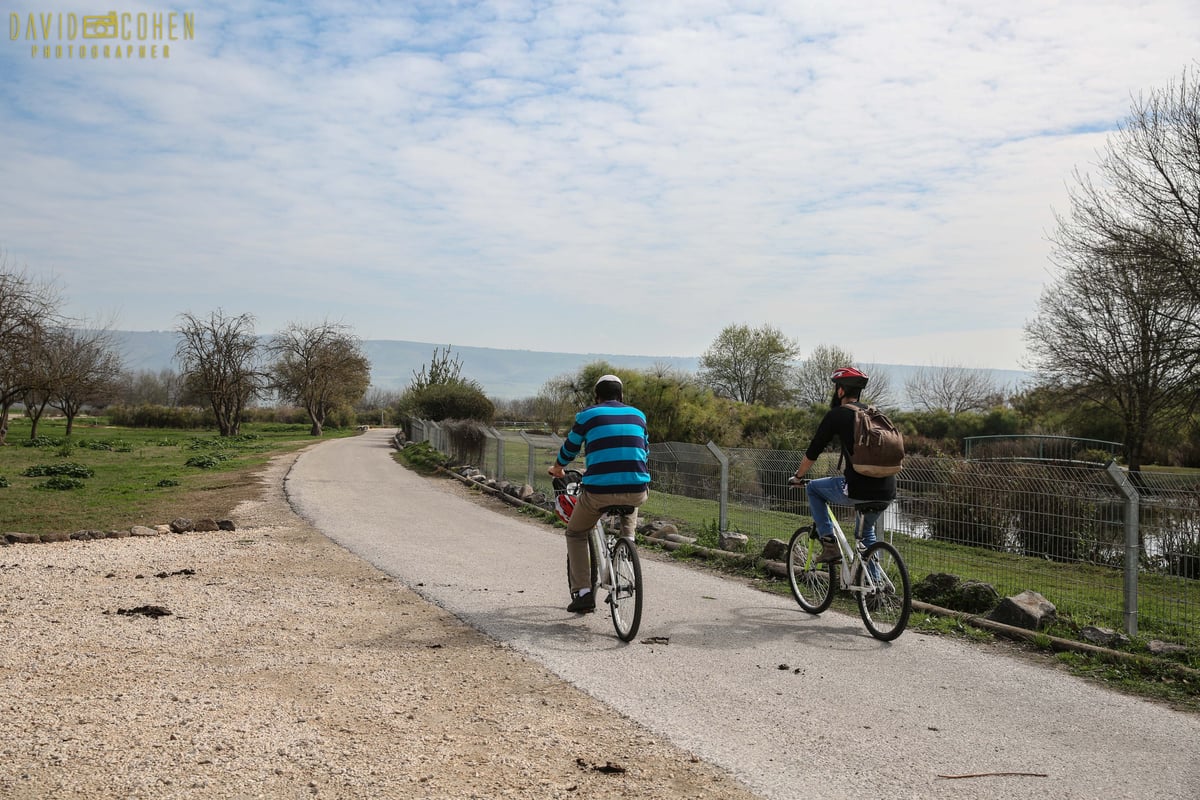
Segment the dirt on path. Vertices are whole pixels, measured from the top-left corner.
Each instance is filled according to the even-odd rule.
[[[699,760],[609,709],[523,657],[495,643],[323,536],[291,511],[283,495],[283,479],[296,453],[272,461],[260,497],[241,504],[232,515],[237,531],[0,547],[0,798],[665,798],[754,798],[727,773]]]

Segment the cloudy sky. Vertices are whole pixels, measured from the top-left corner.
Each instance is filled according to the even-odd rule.
[[[939,0],[820,2],[741,0],[282,2],[208,0],[192,7],[105,0],[19,1],[1,5],[8,35],[0,43],[0,246],[8,264],[58,282],[71,313],[128,330],[171,330],[182,312],[252,313],[262,334],[294,322],[344,321],[361,337],[533,350],[666,356],[699,356],[727,324],[776,325],[806,353],[819,344],[835,344],[864,362],[1019,369],[1026,363],[1022,332],[1051,273],[1047,240],[1077,168],[1086,172],[1136,96],[1162,87],[1199,58],[1200,4],[1193,0]],[[138,13],[176,11],[176,39],[139,39]],[[117,39],[84,38],[83,17],[118,14]],[[120,41],[134,57],[91,58],[91,45]],[[159,44],[159,58],[138,57],[137,44]],[[184,37],[183,15],[192,15],[194,37]]]

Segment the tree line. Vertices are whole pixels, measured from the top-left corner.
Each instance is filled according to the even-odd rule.
[[[60,288],[8,264],[6,255],[0,252],[0,444],[4,441],[12,408],[19,403],[31,421],[31,436],[36,438],[38,423],[49,408],[58,409],[66,419],[66,435],[71,435],[76,417],[87,407],[104,407],[115,402],[144,400],[166,406],[197,405],[208,409],[221,436],[237,435],[250,405],[266,398],[297,405],[307,415],[312,436],[320,436],[331,414],[362,402],[370,385],[370,364],[357,337],[346,325],[326,321],[314,324],[293,323],[265,340],[255,334],[252,314],[231,315],[219,309],[204,316],[186,312],[179,316],[175,357],[181,370],[133,373],[124,369],[108,326],[86,326],[63,315]]]

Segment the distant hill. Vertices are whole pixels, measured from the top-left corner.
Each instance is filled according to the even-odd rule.
[[[586,364],[602,360],[618,368],[645,369],[664,364],[684,373],[695,373],[699,358],[660,357],[607,354],[576,354],[461,346],[450,343],[453,356],[461,362],[463,376],[479,382],[488,395],[500,399],[513,399],[536,395],[548,379],[574,372]],[[387,390],[406,388],[416,371],[429,364],[436,348],[446,348],[446,344],[391,340],[363,340],[363,350],[372,365],[372,385]],[[113,338],[123,357],[126,368],[134,371],[179,368],[173,359],[178,335],[174,332],[113,331]]]
[[[697,373],[699,357],[667,357],[609,354],[563,353],[462,346],[449,343],[453,354],[462,364],[463,375],[480,383],[488,395],[497,399],[514,399],[535,396],[548,379],[576,372],[579,368],[596,361],[605,361],[617,368],[640,370],[663,366],[688,374]],[[448,345],[396,340],[363,340],[363,351],[372,364],[372,385],[384,390],[398,390],[407,387],[414,373],[430,362],[435,350]],[[178,368],[173,359],[178,335],[174,332],[113,331],[113,339],[122,353],[126,368],[134,371]],[[921,367],[902,365],[870,364],[866,368],[886,371],[891,377],[893,387],[902,392],[905,381]],[[1013,370],[987,370],[1001,386],[1015,387],[1029,380],[1029,373]]]

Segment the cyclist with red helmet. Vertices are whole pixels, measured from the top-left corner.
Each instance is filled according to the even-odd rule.
[[[822,543],[822,551],[816,562],[840,562],[841,554],[833,535],[829,504],[890,503],[896,496],[895,476],[878,478],[861,475],[854,470],[852,461],[856,405],[861,406],[860,397],[869,379],[867,375],[854,367],[840,367],[832,373],[830,379],[834,385],[830,409],[823,418],[791,482],[798,484],[835,436],[839,440],[845,463],[845,473],[808,481],[806,488],[816,531]],[[880,512],[874,504],[870,510],[864,510],[859,537],[866,547],[875,542],[875,525]]]
[[[579,412],[572,428],[562,445],[555,463],[547,470],[551,476],[562,479],[566,468],[585,446],[586,469],[582,479],[582,491],[572,509],[563,509],[560,515],[569,515],[566,534],[572,600],[566,609],[573,613],[587,613],[595,610],[595,599],[591,589],[590,555],[588,545],[590,531],[607,506],[633,506],[635,512],[623,518],[621,536],[634,539],[638,508],[647,500],[649,482],[647,421],[642,411],[623,402],[623,384],[617,375],[600,376],[594,387],[595,404]]]

